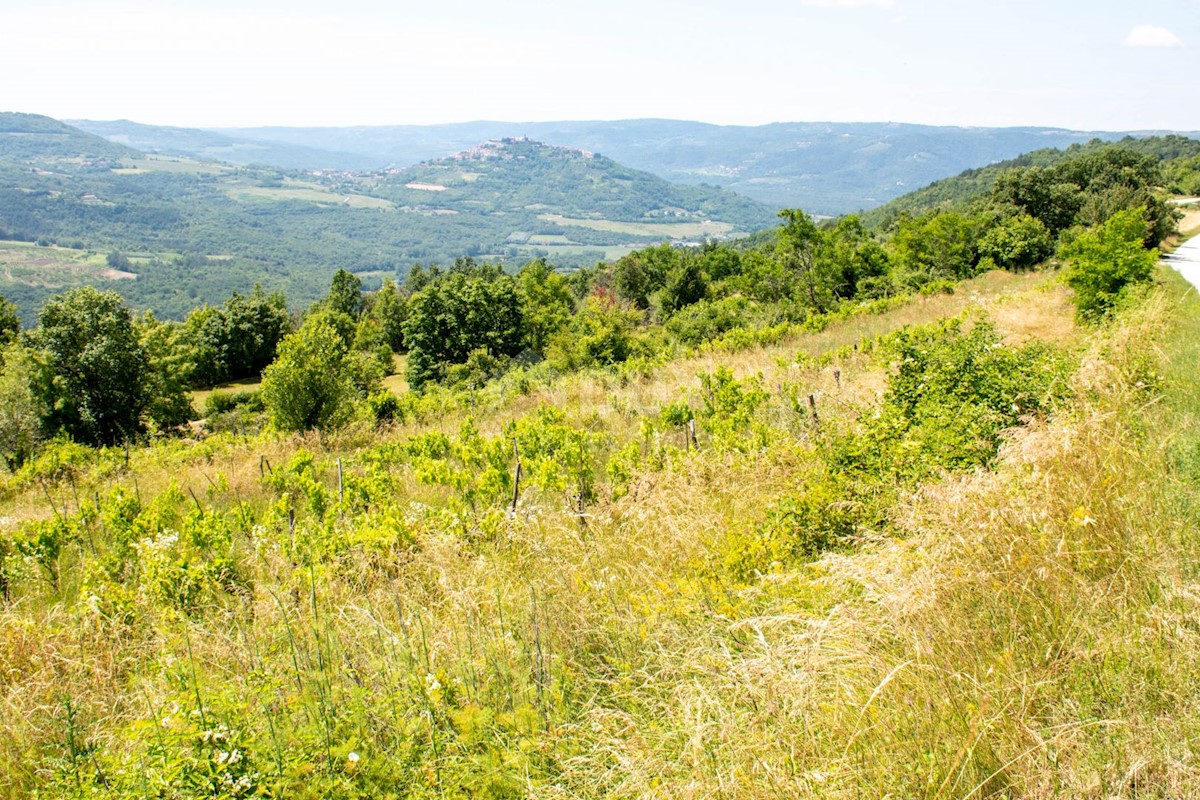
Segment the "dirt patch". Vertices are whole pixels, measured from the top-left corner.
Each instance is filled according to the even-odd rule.
[[[1178,225],[1180,233],[1184,235],[1189,235],[1200,230],[1200,208],[1189,208],[1183,209],[1184,215]]]

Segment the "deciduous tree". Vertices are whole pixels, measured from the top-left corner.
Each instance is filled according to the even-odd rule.
[[[39,317],[39,327],[29,334],[28,343],[39,351],[44,371],[35,388],[44,409],[43,427],[50,433],[63,432],[82,443],[110,445],[135,437],[144,430],[143,415],[150,401],[147,383],[147,358],[134,327],[130,311],[116,292],[81,286],[47,302]]]
[[[294,333],[286,337],[280,344],[278,358],[263,372],[262,391],[263,401],[272,423],[278,428],[285,431],[328,430],[342,423],[348,417],[354,390],[345,365],[346,347],[341,335],[326,319],[317,316],[309,319]]]

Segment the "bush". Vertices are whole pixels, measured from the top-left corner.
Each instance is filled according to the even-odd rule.
[[[380,391],[370,395],[367,400],[368,406],[376,422],[381,423],[393,422],[402,417],[402,411],[399,401],[395,395],[388,391]]]
[[[1020,214],[1000,221],[986,232],[979,242],[979,254],[1002,268],[1018,271],[1032,268],[1052,254],[1053,242],[1050,232],[1042,222],[1026,214]]]
[[[665,327],[682,342],[689,345],[697,345],[713,339],[743,324],[749,311],[756,310],[744,297],[736,295],[714,301],[701,300],[679,310],[666,322]]]
[[[1063,249],[1063,255],[1072,261],[1066,282],[1075,292],[1074,300],[1080,321],[1094,321],[1105,318],[1118,306],[1129,286],[1150,281],[1158,256],[1157,250],[1143,248],[1148,225],[1138,209],[1117,212],[1099,227],[1084,232]]]
[[[882,408],[868,421],[864,433],[831,437],[831,462],[842,468],[878,478],[897,478],[908,484],[941,470],[969,469],[990,464],[998,452],[1002,430],[1016,425],[1030,415],[1039,413],[1067,394],[1065,360],[1041,342],[1017,348],[1005,345],[991,326],[980,320],[966,331],[962,317],[925,326],[904,328],[885,343],[897,359],[897,370],[889,380]]]
[[[231,412],[236,409],[254,413],[261,412],[265,409],[261,390],[244,390],[242,391],[214,391],[206,398],[204,408],[205,415],[210,417]]]
[[[841,489],[831,479],[822,479],[814,482],[803,491],[786,494],[770,506],[763,522],[730,537],[723,557],[725,569],[741,580],[752,580],[758,575],[802,561],[811,560],[849,540],[856,534],[860,522],[857,504],[846,501]]]

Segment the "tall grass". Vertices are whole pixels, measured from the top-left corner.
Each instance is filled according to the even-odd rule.
[[[962,311],[962,294],[725,358],[712,354],[665,365],[639,381],[596,376],[564,381],[512,401],[477,405],[478,426],[487,436],[546,401],[568,410],[571,421],[608,436],[610,452],[632,442],[644,455],[628,493],[604,493],[584,508],[564,493],[527,488],[513,513],[456,506],[452,489],[424,482],[401,461],[371,460],[380,443],[364,432],[283,440],[229,436],[185,448],[159,447],[73,471],[74,479],[13,486],[2,513],[15,520],[64,516],[76,526],[54,563],[62,580],[52,586],[29,558],[12,560],[12,597],[0,609],[0,774],[12,797],[1182,797],[1200,794],[1194,748],[1200,734],[1200,642],[1195,489],[1200,477],[1200,398],[1193,375],[1200,348],[1200,302],[1172,282],[1107,330],[1076,332],[1058,288],[1040,289],[1028,278],[973,298],[1011,341],[1045,337],[1081,351],[1071,404],[1008,435],[994,468],[896,487],[886,515],[816,560],[784,560],[759,573],[729,571],[728,549],[760,529],[778,503],[825,479],[822,436],[872,410],[887,367],[869,353],[846,353],[840,383],[796,354],[833,352],[898,326]],[[700,450],[646,424],[666,402],[702,400],[698,375],[726,365],[741,379],[761,373],[769,398],[753,421],[767,434],[753,446],[701,437]],[[821,429],[791,404],[790,384],[820,395]],[[344,459],[349,500],[336,501],[334,458]],[[454,411],[428,426],[453,436],[461,421]],[[193,539],[202,544],[184,570],[176,554]],[[313,465],[282,479],[302,448]],[[429,428],[412,422],[391,433],[396,442]],[[116,486],[141,509],[123,518]],[[124,576],[115,556],[127,552],[138,573]]]

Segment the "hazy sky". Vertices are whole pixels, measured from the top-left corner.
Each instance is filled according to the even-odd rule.
[[[739,125],[783,121],[891,121],[967,125],[1048,125],[1087,129],[1200,129],[1200,0],[666,0],[507,0],[326,0],[129,0],[0,0],[0,110],[37,112],[61,118],[128,119],[149,123],[194,126],[398,124],[494,119],[523,121],[660,117]]]

